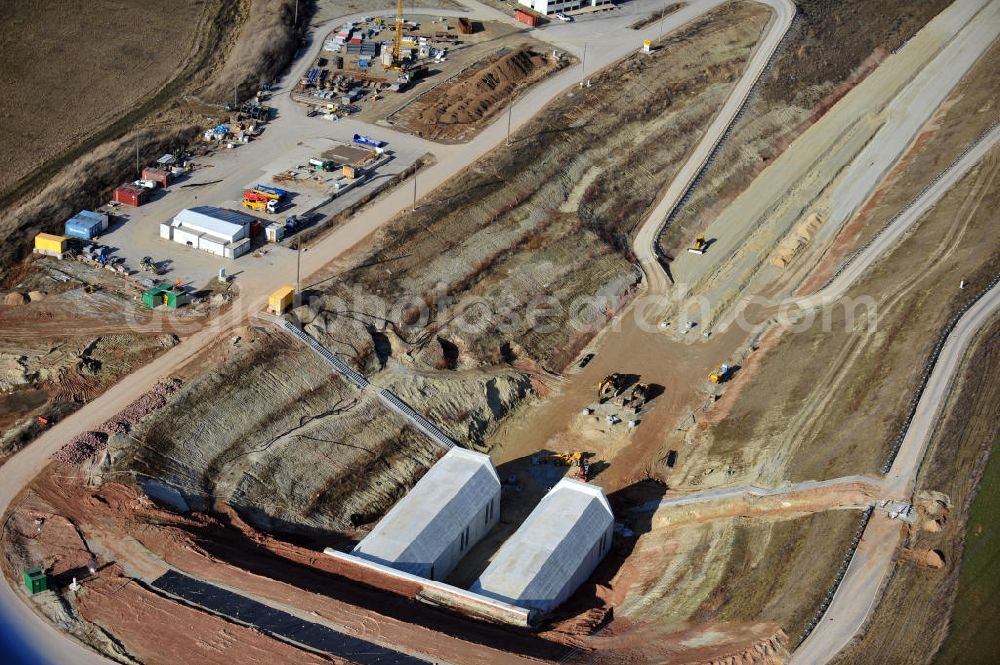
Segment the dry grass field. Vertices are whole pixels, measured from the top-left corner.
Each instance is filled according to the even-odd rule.
[[[123,3],[110,0],[91,0],[87,2],[55,3],[14,3],[5,9],[0,86],[3,101],[0,116],[0,163],[0,195],[8,193],[22,179],[106,127],[151,96],[173,78],[197,49],[197,38],[204,24],[217,12],[219,1],[187,0],[165,3]]]

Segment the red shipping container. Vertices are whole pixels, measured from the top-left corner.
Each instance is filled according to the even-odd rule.
[[[540,23],[540,17],[536,15],[517,8],[514,15],[517,20],[530,26],[535,27]]]
[[[157,182],[161,187],[165,188],[169,185],[171,177],[171,172],[161,169],[148,167],[143,169],[142,174],[142,179],[151,180]]]
[[[148,199],[149,193],[148,189],[143,188],[132,185],[122,185],[114,190],[113,200],[117,202],[135,207],[141,206]]]

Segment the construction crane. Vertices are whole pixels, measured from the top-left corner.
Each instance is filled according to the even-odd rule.
[[[396,5],[396,16],[395,29],[393,38],[392,57],[392,69],[402,69],[401,44],[403,25],[403,0],[397,0]]]

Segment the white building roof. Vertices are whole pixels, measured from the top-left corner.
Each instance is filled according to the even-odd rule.
[[[238,212],[210,206],[199,206],[181,211],[174,217],[173,226],[198,231],[212,235],[222,239],[226,242],[233,242],[240,239],[246,235],[246,228],[255,221],[254,217]]]
[[[610,506],[601,488],[571,479],[563,479],[546,495],[521,526],[503,545],[494,559],[472,586],[470,591],[522,607],[547,612],[564,600],[587,578],[609,549],[614,519]]]
[[[499,477],[488,455],[456,447],[449,450],[385,516],[375,527],[353,550],[354,555],[422,576],[428,576],[425,570],[438,560],[466,527],[496,495],[500,487]]]

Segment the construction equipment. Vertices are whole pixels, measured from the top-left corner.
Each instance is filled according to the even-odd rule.
[[[150,256],[144,256],[140,261],[139,266],[141,270],[149,271],[156,275],[161,274],[159,269],[156,264]]]
[[[730,368],[727,364],[722,364],[719,368],[710,373],[708,378],[710,383],[715,384],[721,383],[725,381],[729,378]]]
[[[606,377],[599,383],[598,390],[598,394],[599,402],[602,403],[619,395],[624,388],[625,377],[617,373],[613,373]]]
[[[571,466],[578,464],[583,460],[583,453],[579,451],[576,451],[571,453],[567,452],[556,453],[552,453],[550,457],[553,463],[560,465]]]
[[[266,196],[279,202],[285,200],[288,196],[288,191],[263,185],[257,183],[250,191]]]
[[[310,168],[315,171],[322,171],[329,172],[335,170],[337,165],[333,160],[312,158],[308,161]]]
[[[242,202],[243,206],[256,211],[264,211],[271,214],[276,213],[280,199],[255,189],[246,191]]]
[[[649,395],[649,384],[637,383],[633,388],[629,395],[624,399],[623,406],[633,408],[635,412],[639,411],[645,403]]]
[[[698,234],[695,238],[694,245],[688,249],[688,252],[698,254],[704,254],[707,247],[707,243],[704,234]]]
[[[392,63],[388,69],[402,70],[401,44],[403,25],[403,0],[397,0],[396,5],[396,14],[395,29],[393,38],[392,55]]]

